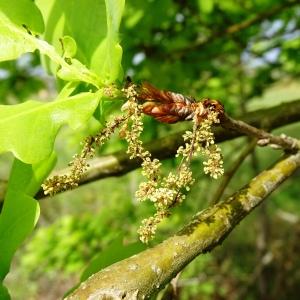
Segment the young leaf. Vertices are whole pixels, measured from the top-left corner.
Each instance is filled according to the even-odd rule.
[[[31,31],[37,33],[42,33],[44,30],[44,24],[42,15],[38,8],[33,1],[29,0],[0,0],[0,14],[5,16],[12,22],[19,26],[25,25]]]
[[[72,81],[67,83],[66,84],[63,88],[62,88],[57,97],[56,100],[64,99],[70,96],[78,86],[78,82],[74,82]]]
[[[121,62],[122,50],[118,42],[118,32],[122,15],[124,8],[125,0],[80,0],[74,1],[52,0],[48,1],[38,0],[36,2],[43,14],[46,22],[46,30],[44,34],[44,38],[53,45],[59,53],[63,52],[61,44],[59,41],[65,34],[71,37],[76,41],[77,47],[76,58],[89,67],[100,76],[102,82],[109,83],[115,81],[119,76],[121,72]],[[47,59],[45,61],[46,67],[54,73],[56,72],[56,66]]]
[[[43,103],[35,101],[29,101],[16,105],[0,105],[0,153],[10,151],[19,159],[26,163],[36,163],[47,158],[53,150],[54,141],[60,127],[64,124],[68,124],[72,129],[76,129],[80,126],[84,125],[92,115],[98,104],[100,96],[99,93],[92,93],[88,92],[79,94],[71,97],[47,103]]]
[[[4,14],[0,12],[0,61],[10,60],[18,58],[22,54],[28,52],[32,52],[37,49],[43,54],[47,56],[55,63],[56,67],[59,66],[62,75],[61,79],[66,79],[72,81],[81,81],[89,83],[99,88],[101,81],[99,77],[88,69],[82,63],[77,60],[73,60],[68,63],[64,60],[62,56],[57,52],[53,46],[44,41],[39,39],[28,32],[21,26],[17,26],[7,18]]]
[[[64,36],[61,40],[61,41],[63,48],[64,53],[64,57],[70,58],[75,56],[77,51],[77,46],[75,41],[72,37],[68,36]]]
[[[0,12],[0,61],[12,60],[18,58],[22,54],[28,52],[32,52],[36,49],[36,45],[30,40],[26,40],[25,35],[26,32],[24,28],[20,28],[19,31],[22,33],[20,34],[14,30],[17,27],[7,19]]]
[[[91,59],[91,69],[100,73],[105,83],[106,82],[109,83],[114,81],[119,78],[121,70],[122,49],[118,41],[119,40],[118,36],[119,28],[125,4],[125,0],[105,0],[106,5],[106,9],[107,31],[106,37],[101,43],[94,53]]]
[[[62,53],[63,50],[59,41],[63,36],[67,35],[71,37],[76,41],[77,47],[77,54],[76,58],[86,65],[90,67],[90,57],[105,36],[106,32],[106,24],[105,5],[104,0],[79,0],[75,1],[53,0],[46,1],[42,0],[37,0],[36,3],[42,12],[46,25],[46,29],[44,34],[44,38],[55,47],[58,52]],[[49,60],[46,64],[54,74],[55,72],[55,66],[49,64]]]
[[[51,156],[38,164],[34,165],[28,165],[16,159],[14,162],[8,184],[7,192],[6,194],[2,211],[0,215],[0,243],[1,247],[0,266],[0,280],[3,281],[9,270],[12,257],[17,249],[27,236],[30,234],[36,223],[39,215],[39,207],[38,203],[33,197],[38,190],[41,184],[51,171],[56,161],[56,157],[53,153]]]

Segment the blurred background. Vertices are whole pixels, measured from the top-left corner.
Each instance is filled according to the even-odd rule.
[[[127,0],[120,36],[123,53],[123,73],[130,76],[134,82],[148,81],[158,87],[198,98],[208,97],[222,100],[229,115],[235,116],[259,109],[300,99],[300,5],[295,1],[265,0],[143,0]],[[11,272],[6,281],[14,299],[58,299],[77,282],[86,265],[99,253],[105,261],[119,243],[135,243],[137,252],[140,248],[136,231],[142,219],[153,214],[153,207],[147,203],[137,203],[133,195],[142,179],[139,169],[121,177],[104,179],[56,196],[40,200],[41,216],[37,228],[15,257]],[[300,291],[300,173],[297,172],[234,230],[221,246],[208,253],[197,258],[181,273],[177,281],[178,299],[299,299]],[[18,61],[0,63],[0,104],[16,104],[30,99],[49,101],[55,97],[58,91],[56,80],[45,72],[37,53],[23,55]],[[154,244],[176,232],[198,211],[208,206],[213,200],[220,180],[213,181],[202,173],[201,159],[195,159],[192,164],[196,182],[184,203],[175,209],[171,217],[160,226]],[[231,181],[223,196],[226,197],[247,183],[253,176],[273,163],[280,155],[276,150],[261,148],[249,155]],[[65,127],[60,133],[55,147],[60,156],[56,169],[64,168],[71,159],[80,149],[80,142],[86,135],[99,129],[99,124],[92,120],[81,132],[74,132]],[[188,128],[190,124],[165,125],[146,117],[143,138],[146,142]],[[225,164],[225,172],[236,161],[239,155],[247,146],[247,137],[221,143]],[[126,144],[116,136],[99,151],[99,155],[126,149]],[[12,157],[8,154],[1,156],[0,180],[7,180]],[[300,138],[300,122],[274,131]],[[164,169],[166,173],[176,166],[176,159],[164,160]],[[117,113],[120,106],[116,106],[111,114]]]

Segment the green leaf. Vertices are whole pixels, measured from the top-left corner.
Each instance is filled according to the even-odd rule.
[[[101,77],[106,84],[108,84],[115,81],[115,80],[120,78],[119,73],[120,75],[121,65],[122,49],[120,45],[112,43],[110,39],[106,38],[101,44],[95,52],[92,58],[91,67],[94,71],[98,70],[101,75]]]
[[[61,40],[63,47],[64,53],[64,57],[69,57],[67,58],[74,57],[76,54],[77,50],[77,46],[75,41],[72,37],[68,36],[64,36]]]
[[[16,159],[14,162],[9,180],[6,194],[2,211],[0,215],[0,243],[1,247],[0,266],[0,278],[2,282],[9,270],[12,257],[17,249],[28,235],[31,233],[37,221],[39,214],[39,206],[37,201],[31,196],[34,196],[38,190],[41,184],[51,171],[56,161],[56,157],[54,154],[38,164],[34,165],[28,165]]]
[[[12,60],[17,58],[24,53],[28,52],[32,52],[36,49],[36,45],[30,40],[26,40],[24,36],[26,32],[24,28],[18,30],[23,34],[19,34],[14,31],[15,26],[8,20],[0,15],[0,61]]]
[[[121,20],[125,4],[125,0],[105,0],[106,8],[107,30],[107,35],[98,48],[94,53],[92,57],[91,64],[91,69],[100,73],[104,78],[104,82],[111,82],[115,81],[119,77],[121,69],[122,49],[118,41],[118,34]]]
[[[63,52],[59,41],[63,36],[67,35],[73,38],[76,42],[78,50],[76,58],[88,66],[89,66],[90,58],[92,54],[98,45],[105,36],[106,30],[106,24],[105,5],[104,0],[79,0],[75,1],[53,0],[46,1],[42,0],[37,0],[36,3],[44,15],[46,26],[46,30],[44,34],[45,39],[53,45],[58,52]]]
[[[86,123],[92,115],[97,106],[101,96],[99,92],[97,94],[88,92],[79,94],[75,96],[62,99],[48,103],[44,103],[35,101],[29,101],[16,105],[0,105],[0,153],[10,151],[19,159],[26,163],[36,163],[47,158],[52,152],[56,135],[63,124],[68,124],[72,129],[76,129]]]
[[[98,87],[98,83],[100,83],[100,80],[89,71],[81,62],[76,59],[72,59],[71,61],[70,59],[67,61],[71,63],[69,63],[61,65],[61,68],[57,71],[57,75],[62,79],[68,81],[83,81],[91,83],[96,86]]]
[[[94,257],[92,260],[83,272],[80,279],[81,282],[86,280],[93,274],[110,265],[133,255],[146,249],[145,245],[139,242],[130,244],[124,246],[122,237],[119,237],[104,250]]]
[[[10,60],[18,58],[22,54],[28,52],[32,52],[37,49],[43,54],[47,56],[55,63],[56,69],[59,65],[61,74],[61,78],[74,81],[81,81],[89,83],[99,88],[101,81],[99,77],[88,69],[83,64],[76,60],[70,62],[66,62],[62,56],[57,52],[53,46],[42,40],[41,40],[27,32],[25,28],[16,25],[4,16],[0,16],[0,61]]]
[[[40,11],[33,1],[29,0],[0,0],[0,17],[5,16],[14,23],[19,26],[25,25],[29,30],[38,33],[42,33],[44,30],[44,24],[42,15]]]
[[[92,275],[96,273],[102,269],[116,262],[120,261],[129,257],[146,249],[147,247],[143,244],[139,242],[134,243],[124,246],[123,241],[123,237],[119,237],[113,241],[107,248],[95,256],[91,261],[83,272],[80,278],[80,283],[78,284],[67,291],[63,298],[67,297],[70,294],[78,287],[81,282],[85,281]]]
[[[124,102],[121,99],[120,101],[116,100],[112,101],[111,99],[103,97],[99,103],[99,105],[97,109],[95,110],[94,117],[103,125],[101,126],[105,126],[105,122],[107,121],[107,116],[111,115],[114,111],[120,111],[121,109],[121,107]]]
[[[61,90],[56,99],[57,100],[63,99],[69,97],[74,91],[78,86],[78,82],[74,82],[70,81],[72,82],[68,82]]]
[[[3,283],[0,283],[0,299],[5,300],[9,300],[11,299],[7,289],[6,287],[1,284]]]
[[[55,47],[57,52],[63,52],[61,45],[59,41],[63,36],[67,35],[71,37],[76,41],[77,47],[76,58],[90,68],[101,77],[102,82],[109,83],[114,81],[120,77],[122,50],[118,42],[118,32],[123,11],[124,10],[125,0],[79,0],[75,1],[53,0],[48,1],[38,0],[36,2],[44,16],[46,24],[46,30],[44,34],[45,39]],[[47,59],[45,61],[46,67],[54,73],[56,72],[56,66]]]
[[[227,12],[233,13],[234,12],[238,13],[239,11],[240,13],[241,9],[240,3],[234,0],[228,0],[226,1],[219,1],[218,4],[221,9]]]
[[[214,0],[198,0],[198,6],[201,14],[201,12],[202,12],[206,14],[208,14],[212,12],[214,5]]]

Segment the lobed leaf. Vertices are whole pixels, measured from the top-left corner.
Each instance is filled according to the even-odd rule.
[[[48,103],[44,103],[36,101],[28,101],[24,103],[15,105],[0,105],[0,153],[10,151],[19,159],[26,163],[33,164],[45,159],[52,153],[56,135],[63,124],[68,124],[73,130],[85,124],[92,115],[99,102],[100,95],[98,94],[87,92]]]
[[[37,48],[35,44],[31,40],[27,40],[25,36],[25,32],[26,32],[24,28],[20,30],[22,34],[18,34],[14,31],[15,25],[8,20],[0,14],[0,61],[12,60],[17,58],[24,53],[29,52],[33,52]]]

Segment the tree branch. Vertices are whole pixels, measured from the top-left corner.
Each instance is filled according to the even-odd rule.
[[[85,175],[79,183],[79,186],[105,178],[115,176],[120,176],[140,167],[140,161],[136,160],[130,160],[128,154],[124,151],[119,151],[114,153],[93,159],[88,162],[90,166]],[[251,112],[239,117],[239,119],[250,125],[260,128],[267,128],[274,129],[289,124],[300,121],[300,100],[296,100],[291,102],[285,103],[269,108]],[[161,160],[169,158],[175,155],[179,146],[183,144],[182,136],[184,132],[182,131],[150,142],[145,144],[145,148],[151,152],[153,156]],[[242,132],[225,129],[217,126],[214,131],[217,143],[219,143],[239,137],[243,135]],[[4,181],[0,181],[0,199],[4,199],[7,183]],[[36,196],[37,199],[41,199],[46,197],[41,189]],[[65,174],[69,172],[69,168],[66,168],[57,172],[57,174]]]
[[[106,297],[110,297],[114,299],[143,299],[147,298],[160,289],[191,261],[200,254],[210,251],[222,242],[238,223],[242,220],[287,178],[292,175],[294,171],[300,167],[300,153],[289,155],[268,170],[264,171],[250,181],[250,183],[227,199],[197,214],[189,224],[175,235],[154,247],[140,253],[110,266],[93,275],[79,286],[67,299],[103,299]]]
[[[90,167],[84,177],[79,184],[80,185],[88,183],[111,176],[120,176],[137,168],[140,167],[140,161],[130,159],[128,154],[123,151],[119,151],[106,156],[99,157],[89,161]],[[248,113],[241,117],[240,119],[253,126],[257,127],[261,127],[274,129],[295,122],[300,121],[300,100],[282,104],[269,108]],[[166,159],[175,155],[179,146],[183,144],[182,134],[185,132],[183,131],[156,140],[149,143],[145,144],[145,148],[150,151],[155,158],[162,159]],[[218,143],[242,136],[242,132],[225,129],[217,126],[214,131],[216,142]],[[65,169],[58,172],[60,174],[66,174],[69,169]],[[43,193],[39,193],[39,197],[44,197]]]
[[[198,50],[209,44],[215,40],[221,37],[227,37],[250,27],[253,25],[263,21],[276,15],[279,13],[296,5],[299,5],[299,1],[295,0],[290,0],[282,3],[276,6],[274,6],[266,10],[261,12],[250,18],[239,23],[231,25],[224,30],[220,31],[213,32],[210,36],[203,40],[196,41],[195,43],[190,45],[173,51],[168,55],[174,57],[177,59],[183,56],[188,52]],[[146,51],[146,53],[150,53],[150,51]],[[151,53],[154,53],[153,48]]]
[[[263,146],[270,145],[274,148],[282,148],[288,150],[294,151],[299,149],[300,147],[299,141],[290,137],[284,135],[278,136],[273,135],[263,130],[250,125],[242,121],[233,119],[228,116],[224,115],[224,117],[221,122],[221,126],[227,129],[237,131],[249,136],[255,137],[259,139],[257,143],[258,145]]]

